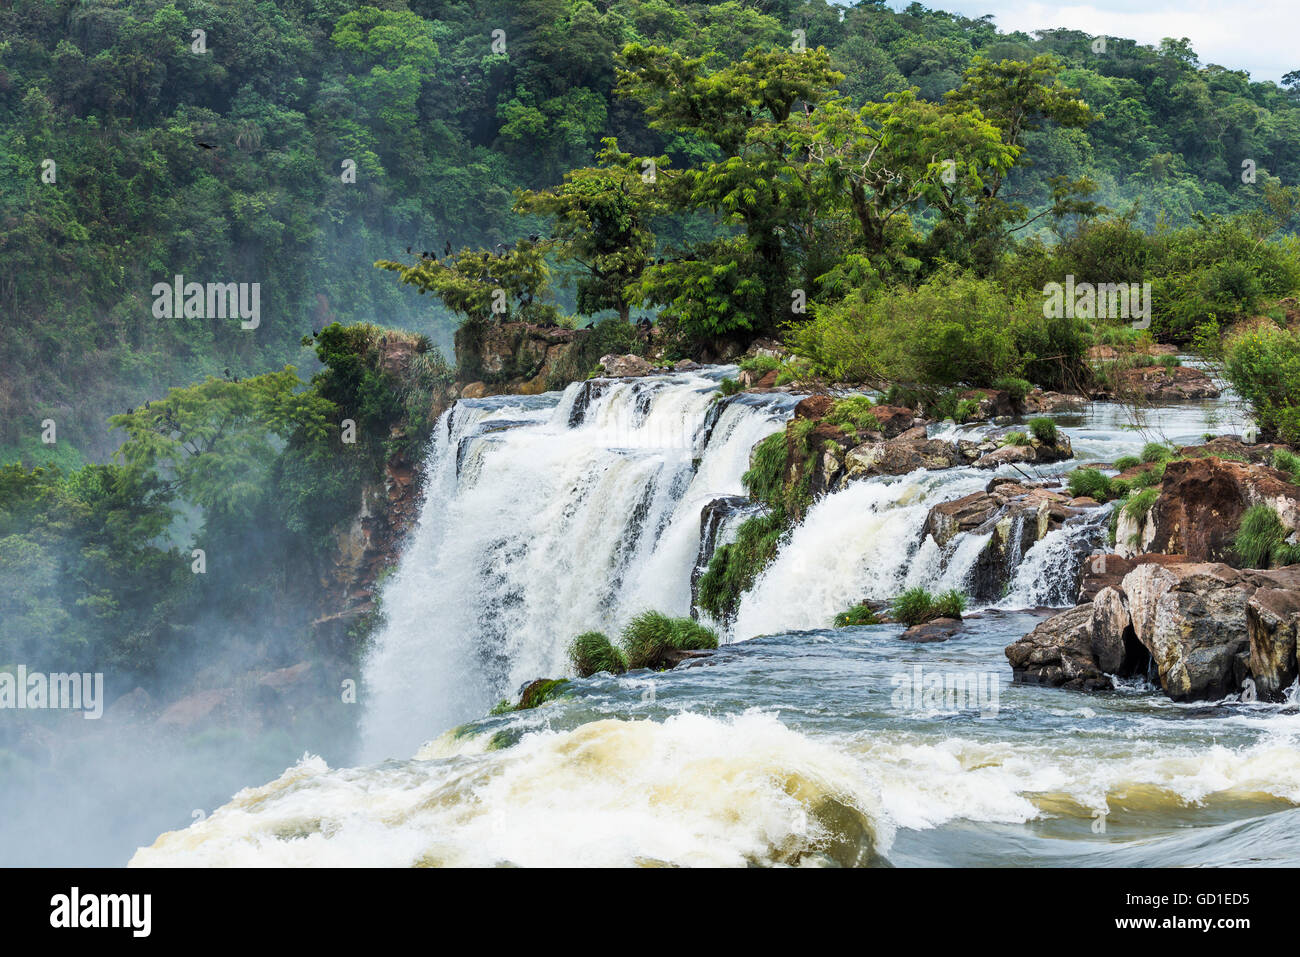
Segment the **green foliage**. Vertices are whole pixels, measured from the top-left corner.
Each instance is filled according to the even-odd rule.
[[[672,618],[656,611],[646,611],[634,617],[624,629],[619,639],[628,669],[661,668],[665,653],[670,650],[700,650],[717,648],[718,643],[717,634],[690,618]]]
[[[894,619],[910,627],[943,617],[960,619],[966,607],[967,601],[966,596],[957,590],[952,590],[933,597],[925,588],[917,587],[906,591],[896,598],[891,608],[891,614]]]
[[[1263,430],[1275,433],[1285,441],[1294,444],[1300,441],[1300,333],[1279,328],[1270,322],[1262,321],[1233,334],[1225,343],[1225,372],[1234,389],[1246,400]]]
[[[760,572],[775,556],[780,542],[788,527],[788,519],[783,512],[776,511],[745,520],[738,529],[736,541],[716,548],[707,569],[697,582],[698,606],[718,621],[728,621],[734,616],[742,596],[752,587]]]
[[[1281,471],[1288,473],[1293,483],[1300,484],[1300,457],[1294,453],[1283,449],[1276,449],[1273,454],[1272,461],[1273,467]]]
[[[575,671],[579,677],[585,678],[600,672],[609,672],[613,674],[621,674],[627,670],[627,663],[620,649],[614,646],[606,635],[600,632],[591,631],[576,636],[570,644],[568,654]]]
[[[1072,497],[1090,497],[1100,502],[1107,501],[1110,497],[1110,480],[1097,469],[1085,468],[1072,471],[1067,478],[1067,486]]]
[[[1123,506],[1123,511],[1125,515],[1140,524],[1144,521],[1159,497],[1160,491],[1155,488],[1146,488],[1131,496]]]
[[[1004,446],[1026,446],[1030,444],[1029,436],[1024,431],[1013,431],[1006,434],[1003,438],[1000,444]]]
[[[880,624],[880,619],[874,610],[867,603],[860,603],[835,616],[834,627],[839,628],[857,626],[867,626]]]
[[[1168,446],[1161,443],[1153,442],[1148,442],[1143,448],[1140,455],[1141,461],[1148,464],[1168,461],[1173,456],[1173,452]]]
[[[744,390],[744,388],[739,381],[731,378],[725,378],[720,381],[718,393],[720,396],[727,397],[738,393]]]
[[[835,400],[823,421],[839,427],[854,436],[864,432],[879,430],[879,421],[870,411],[875,407],[870,397],[863,395],[855,395]]]
[[[1021,402],[1033,388],[1032,384],[1024,379],[1011,376],[1003,376],[994,380],[991,384],[991,388],[1007,392],[1013,402]]]
[[[963,423],[973,418],[978,413],[979,407],[979,401],[970,397],[958,400],[952,414],[952,418],[959,423]]]
[[[514,709],[516,711],[531,710],[556,699],[562,696],[570,683],[568,679],[546,679],[531,683],[525,688],[518,704]]]
[[[1114,468],[1120,471],[1124,471],[1135,467],[1143,463],[1139,456],[1130,455],[1118,457],[1113,464]]]
[[[1030,420],[1029,426],[1035,438],[1045,445],[1053,446],[1057,444],[1058,432],[1056,424],[1052,419],[1044,417],[1037,417]]]
[[[1300,548],[1286,542],[1289,532],[1273,508],[1263,503],[1248,508],[1243,515],[1234,543],[1234,548],[1243,568],[1269,568],[1300,562]]]

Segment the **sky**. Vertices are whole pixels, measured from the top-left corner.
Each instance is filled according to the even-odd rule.
[[[1189,38],[1202,63],[1247,70],[1255,81],[1280,81],[1281,75],[1300,68],[1300,0],[1097,0],[1087,3],[1063,4],[1040,3],[1033,0],[922,0],[925,6],[974,18],[991,13],[1002,32],[1020,30],[1029,33],[1037,29],[1057,27],[1079,30],[1097,36],[1123,37],[1156,46],[1163,37]],[[901,10],[909,0],[890,0],[890,6]]]

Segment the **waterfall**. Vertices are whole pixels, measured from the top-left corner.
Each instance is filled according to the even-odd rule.
[[[427,739],[486,710],[530,680],[568,674],[567,645],[574,635],[595,629],[614,636],[633,615],[650,608],[674,615],[692,614],[694,590],[716,547],[734,539],[739,525],[760,509],[740,496],[752,448],[788,420],[799,397],[782,393],[718,395],[718,382],[729,369],[625,380],[599,379],[572,385],[562,393],[459,401],[439,422],[427,464],[427,490],[420,521],[382,598],[383,623],[364,664],[363,740],[366,757],[408,756]],[[942,548],[922,532],[933,505],[985,489],[990,473],[968,467],[861,480],[815,502],[740,603],[726,640],[829,626],[836,614],[865,599],[885,600],[918,585],[936,593],[953,587],[1003,607],[1072,603],[1071,587],[1090,526],[1068,525],[1025,550],[1023,515],[994,559],[1001,563],[997,594],[983,594],[991,539],[989,532],[958,534]]]
[[[427,464],[427,489],[419,523],[381,600],[385,621],[364,664],[363,746],[368,758],[404,757],[445,728],[480,714],[528,680],[567,673],[566,644],[577,634],[594,628],[614,634],[632,615],[649,608],[681,616],[690,612],[692,572],[700,549],[700,512],[710,500],[744,493],[741,481],[752,447],[788,419],[798,396],[744,394],[714,401],[723,371],[573,384],[560,395],[461,400],[440,420]]]

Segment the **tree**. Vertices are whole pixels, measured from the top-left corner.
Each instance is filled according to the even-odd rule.
[[[649,222],[667,210],[666,189],[660,178],[670,176],[668,157],[640,158],[619,151],[616,139],[607,137],[597,158],[600,165],[566,172],[562,186],[540,192],[522,191],[516,197],[515,210],[521,213],[546,215],[553,220],[550,248],[559,261],[574,263],[585,273],[577,280],[577,306],[580,313],[589,314],[613,308],[625,322],[629,317],[628,289],[640,278],[657,243]]]

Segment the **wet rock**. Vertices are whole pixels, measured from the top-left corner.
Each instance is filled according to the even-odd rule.
[[[689,359],[681,359],[676,362],[673,367],[675,372],[686,372],[697,371],[704,368],[701,364]]]
[[[1025,445],[1004,445],[982,455],[974,464],[979,468],[995,468],[1007,464],[1043,464],[1064,461],[1074,457],[1070,439],[1063,433],[1058,432],[1056,439],[1053,443],[1045,443],[1036,438],[1030,438]]]
[[[1246,626],[1249,643],[1249,670],[1255,682],[1258,696],[1264,700],[1282,700],[1285,692],[1297,679],[1297,639],[1300,635],[1300,591],[1295,588],[1284,589],[1266,586],[1256,590],[1246,603]]]
[[[1204,371],[1187,366],[1166,367],[1158,365],[1121,369],[1112,369],[1108,372],[1110,383],[1109,393],[1120,398],[1134,397],[1155,402],[1162,402],[1220,397],[1221,391]]]
[[[1034,389],[1025,398],[1022,404],[1026,414],[1045,414],[1082,411],[1087,406],[1088,400],[1083,395],[1066,394],[1038,389]]]
[[[913,410],[899,406],[891,406],[885,405],[872,407],[868,413],[879,422],[878,431],[887,439],[898,438],[913,429],[919,419]]]
[[[1013,682],[1020,684],[1042,685],[1078,690],[1096,690],[1110,688],[1113,684],[1098,665],[1093,649],[1093,604],[1083,604],[1045,620],[1026,636],[1006,647],[1005,653],[1013,669]]]
[[[967,417],[967,421],[987,421],[997,418],[1014,416],[1018,410],[1009,393],[1005,390],[985,389],[973,389],[964,391],[959,394],[959,400],[974,400],[977,404],[974,413]]]
[[[1088,556],[1083,566],[1078,602],[1091,602],[1103,588],[1119,588],[1124,577],[1141,564],[1147,563],[1162,564],[1185,564],[1188,560],[1186,556],[1176,555],[1143,554],[1128,558],[1112,553],[1099,553]]]
[[[918,643],[932,643],[946,641],[953,637],[964,629],[964,623],[961,619],[947,618],[938,618],[908,628],[900,635],[900,640]]]

